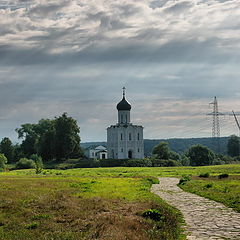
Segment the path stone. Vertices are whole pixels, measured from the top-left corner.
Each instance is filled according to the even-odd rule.
[[[186,224],[186,229],[189,240],[218,240],[222,239],[226,240],[240,240],[240,213],[238,213],[220,203],[207,199],[191,193],[185,192],[177,186],[179,179],[175,178],[159,178],[161,184],[154,184],[152,187],[152,192],[158,195],[167,202],[171,205],[179,209],[182,213],[184,217]]]

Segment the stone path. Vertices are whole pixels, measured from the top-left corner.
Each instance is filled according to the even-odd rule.
[[[184,217],[186,224],[187,235],[189,240],[208,240],[223,239],[240,240],[240,213],[234,212],[232,209],[228,208],[221,204],[211,200],[186,192],[185,192],[178,187],[177,186],[179,179],[175,178],[159,178],[161,184],[154,184],[151,191],[158,195],[167,202],[171,205],[179,209],[182,213]]]

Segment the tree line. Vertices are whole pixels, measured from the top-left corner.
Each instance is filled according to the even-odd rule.
[[[39,172],[45,163],[54,162],[64,169],[64,168],[75,167],[90,167],[125,166],[151,166],[155,167],[162,166],[196,166],[231,163],[240,159],[240,143],[239,138],[235,135],[230,136],[227,143],[227,155],[217,154],[205,146],[198,144],[192,146],[184,153],[180,154],[171,150],[167,142],[161,142],[153,148],[151,157],[143,159],[127,159],[122,161],[111,159],[102,160],[92,159],[86,159],[80,146],[80,130],[76,120],[66,114],[68,113],[63,113],[62,115],[53,119],[42,119],[36,123],[32,124],[28,123],[22,124],[16,131],[21,142],[20,144],[13,144],[10,139],[6,137],[1,140],[0,145],[0,169],[3,169],[6,163],[16,163],[16,168],[31,168],[35,167],[37,172]]]
[[[63,113],[62,115],[53,119],[41,119],[38,123],[34,124],[27,123],[21,125],[21,127],[16,129],[17,134],[19,139],[22,140],[21,144],[13,144],[10,139],[6,137],[1,140],[0,145],[0,153],[4,155],[8,162],[9,163],[14,163],[18,161],[23,158],[29,158],[34,155],[37,155],[42,158],[44,162],[48,162],[54,160],[59,161],[63,161],[70,158],[79,158],[83,156],[83,152],[80,146],[80,135],[79,137],[80,129],[76,120],[66,114],[68,113]],[[1,162],[7,162],[5,160]]]

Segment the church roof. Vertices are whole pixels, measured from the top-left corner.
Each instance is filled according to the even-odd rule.
[[[117,104],[117,109],[118,111],[123,110],[121,111],[126,110],[131,110],[131,105],[125,98],[125,86],[123,89],[123,97],[121,101]]]
[[[125,98],[124,96],[123,99],[117,104],[117,108],[118,112],[120,110],[131,110],[131,105]]]

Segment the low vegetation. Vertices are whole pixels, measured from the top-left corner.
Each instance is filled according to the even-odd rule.
[[[151,185],[159,181],[153,177],[124,177],[118,174],[110,177],[105,174],[90,176],[82,174],[82,169],[74,169],[74,175],[71,170],[59,171],[52,170],[43,172],[37,175],[35,174],[35,170],[20,170],[2,173],[0,175],[1,186],[0,193],[0,240],[51,239],[64,239],[68,240],[75,239],[133,239],[139,240],[154,239],[165,239],[174,240],[182,238],[180,227],[181,218],[179,212],[165,203],[158,197],[150,192]],[[145,213],[150,209],[154,209],[153,212],[159,214],[160,218],[145,217]],[[88,169],[89,173],[94,172],[99,169]]]

